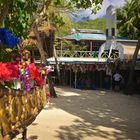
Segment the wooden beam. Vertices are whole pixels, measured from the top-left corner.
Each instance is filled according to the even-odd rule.
[[[93,45],[91,40],[90,43],[90,52],[92,52],[92,45]]]

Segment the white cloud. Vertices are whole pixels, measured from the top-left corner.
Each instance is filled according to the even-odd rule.
[[[92,14],[91,10],[89,9],[84,10],[77,12],[76,12],[78,16],[76,17],[72,15],[71,16],[71,17],[73,21],[79,21],[84,17],[88,17],[88,15],[90,19],[94,19],[102,17],[105,15],[106,15],[106,11],[107,7],[111,4],[115,6],[115,7],[119,7],[124,5],[124,0],[103,0],[103,3],[100,10],[99,11],[98,10],[96,14]]]
[[[123,5],[124,5],[124,0],[109,0],[109,2],[113,5],[117,7],[119,7]]]
[[[106,14],[106,10],[109,5],[111,4],[115,6],[116,7],[118,7],[123,6],[124,2],[124,0],[104,0],[100,10],[95,14],[91,14],[91,10],[89,9],[85,10],[84,13],[85,14],[90,15],[91,20],[92,19],[99,18],[105,15]]]

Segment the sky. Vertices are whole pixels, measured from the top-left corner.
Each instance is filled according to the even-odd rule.
[[[91,18],[89,19],[94,19],[102,17],[106,14],[106,10],[109,5],[111,4],[115,6],[116,7],[120,7],[124,5],[124,0],[103,0],[103,3],[100,10],[96,13],[96,16],[95,14],[91,14],[91,10],[89,9],[82,11],[82,14],[81,11],[79,15],[78,13],[78,18],[75,18],[75,20],[78,20],[76,21],[80,20],[80,18],[88,16]]]

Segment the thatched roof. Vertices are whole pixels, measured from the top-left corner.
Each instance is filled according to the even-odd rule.
[[[35,47],[35,49],[37,45],[37,41],[38,40],[34,39],[28,38],[30,39],[26,39],[22,42],[21,46],[23,47],[27,47],[30,48],[31,47]]]
[[[35,47],[36,49],[37,43],[36,37],[33,31],[31,31],[28,36],[28,39],[26,39],[22,42],[21,46],[24,47],[29,47],[27,48]],[[55,28],[54,27],[46,26],[40,26],[42,27],[38,27],[38,29],[40,36],[44,38],[44,37],[49,36],[52,31],[55,31]]]
[[[49,36],[50,34],[50,32],[55,31],[55,28],[54,27],[46,26],[40,26],[42,27],[38,27],[38,30],[41,36]],[[34,32],[32,30],[29,34],[30,39],[31,38],[34,38],[35,36]]]

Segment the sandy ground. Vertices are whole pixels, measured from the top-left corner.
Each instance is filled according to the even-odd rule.
[[[140,140],[140,98],[133,96],[127,96],[119,93],[115,93],[108,91],[98,91],[82,90],[74,89],[66,87],[57,87],[56,90],[59,97],[51,100],[53,103],[46,106],[41,112],[33,123],[33,124],[28,127],[28,140]],[[17,140],[20,138],[15,138]]]

